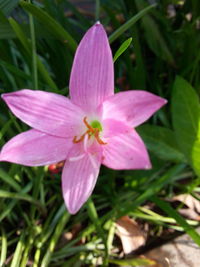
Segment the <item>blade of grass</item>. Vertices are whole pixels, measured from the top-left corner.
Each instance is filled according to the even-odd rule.
[[[36,176],[34,180],[33,178],[33,191],[32,195],[34,199],[38,199],[38,197],[40,190],[41,186],[43,182],[44,173],[43,168],[39,168],[37,174],[37,178]],[[32,219],[34,219],[36,210],[36,208],[33,204],[31,207],[30,214],[32,215],[30,215]]]
[[[103,232],[97,212],[94,204],[91,198],[92,197],[90,197],[87,202],[87,204],[86,202],[88,214],[91,220],[94,224],[96,228],[98,235],[101,237],[105,247],[105,254],[104,263],[106,267],[108,256],[108,252],[107,243],[104,232]]]
[[[135,267],[142,266],[153,266],[151,265],[155,266],[156,262],[154,260],[146,258],[141,258],[137,257],[139,258],[125,259],[119,260],[109,259],[109,262],[120,266],[137,266]]]
[[[7,0],[0,0],[0,11],[1,9],[3,13],[7,15],[16,7],[19,1],[20,0],[11,0],[13,1]]]
[[[95,13],[95,20],[98,21],[100,17],[100,0],[96,0]]]
[[[108,235],[107,240],[107,247],[109,255],[110,255],[111,251],[114,238],[115,234],[115,227],[116,229],[115,224],[114,222],[111,222],[111,226],[110,226]]]
[[[115,62],[126,50],[130,45],[132,41],[132,38],[128,38],[127,40],[122,43],[122,44],[116,52],[114,56],[113,62]]]
[[[49,31],[57,38],[65,42],[67,41],[67,43],[72,52],[76,52],[75,51],[77,47],[77,43],[76,42],[70,34],[55,20],[47,13],[41,9],[31,4],[24,1],[21,1],[20,4],[23,8],[34,16],[42,23],[44,27],[46,27],[48,31]]]
[[[113,33],[111,34],[109,38],[109,42],[112,43],[114,41],[127,30],[132,26],[142,17],[153,8],[156,6],[155,4],[153,5],[151,5],[145,8],[138,13],[130,19],[120,27]]]
[[[149,187],[135,199],[133,201],[126,203],[125,202],[122,208],[121,205],[116,205],[115,209],[113,209],[113,213],[116,213],[117,211],[117,217],[120,217],[126,215],[131,211],[132,211],[137,207],[143,203],[151,197],[157,193],[166,185],[172,182],[175,176],[179,173],[185,168],[185,164],[178,164],[170,169],[163,175],[149,185]]]
[[[31,37],[32,59],[32,63],[33,79],[33,87],[35,90],[38,89],[38,82],[37,65],[37,59],[36,42],[35,34],[34,21],[33,17],[30,13],[29,16],[30,32]],[[29,0],[29,3],[31,3],[31,0]]]
[[[7,215],[10,214],[15,205],[17,204],[18,200],[15,199],[13,200],[8,204],[6,209],[2,212],[1,211],[0,218],[0,222],[5,218],[6,218]],[[20,193],[27,193],[31,190],[32,186],[32,181],[30,182],[24,187]]]
[[[21,191],[21,186],[11,177],[2,169],[0,169],[0,177],[4,182],[8,184],[14,189],[17,191]]]
[[[2,235],[1,233],[1,253],[0,262],[0,266],[4,266],[6,258],[7,252],[7,237],[5,232],[3,228],[1,230]]]
[[[83,15],[75,5],[68,0],[64,1],[66,2],[67,8],[69,8],[73,13],[75,17],[76,15],[76,23],[79,23],[80,25],[80,27],[84,28],[82,29],[88,28],[92,25],[91,24],[89,20],[84,16]]]
[[[66,212],[65,212],[61,219],[60,220],[57,225],[54,233],[50,241],[49,242],[49,246],[45,254],[41,263],[41,267],[45,267],[49,266],[49,263],[51,259],[52,254],[59,239],[63,231],[66,224],[70,217],[70,214]]]
[[[25,238],[25,232],[26,231],[22,232],[16,248],[15,251],[12,262],[11,263],[10,267],[18,267],[20,266],[20,262],[22,255],[23,252],[25,247],[25,242],[24,244]]]
[[[16,34],[17,37],[22,44],[25,49],[29,55],[30,57],[32,54],[31,46],[28,40],[21,27],[14,19],[10,18],[9,17],[9,22],[13,29]],[[56,85],[50,76],[45,67],[38,56],[37,57],[37,63],[39,71],[41,74],[44,80],[50,87],[56,91],[58,91],[58,89]]]
[[[21,200],[29,202],[34,205],[36,205],[41,212],[45,214],[46,214],[46,210],[44,206],[39,202],[41,201],[36,200],[32,197],[24,193],[23,195],[20,191],[20,193],[14,193],[3,190],[0,190],[0,198],[9,198]]]
[[[0,61],[0,65],[4,66],[5,68],[6,66],[6,69],[13,73],[13,74],[25,79],[28,79],[29,81],[30,77],[30,76],[22,71],[23,70],[18,69],[17,67],[13,65],[8,63],[8,62],[1,60]]]
[[[179,214],[178,213],[175,209],[172,208],[170,204],[160,199],[156,196],[152,196],[151,199],[154,203],[158,206],[171,217],[174,218],[179,225],[182,226],[186,233],[192,238],[194,242],[200,246],[200,235],[196,232],[194,228],[188,224],[184,218]]]

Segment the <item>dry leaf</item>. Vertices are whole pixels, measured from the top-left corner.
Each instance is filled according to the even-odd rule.
[[[179,209],[178,212],[182,215],[188,218],[188,219],[197,220],[195,221],[200,221],[200,217],[198,213],[193,210],[189,208],[184,209],[183,207],[183,209]]]
[[[173,196],[173,200],[179,201],[183,203],[191,209],[196,210],[199,214],[200,212],[200,201],[195,198],[189,194],[182,194],[178,195],[174,197]]]
[[[116,233],[119,237],[121,239],[123,250],[125,254],[128,254],[134,251],[140,247],[141,246],[145,244],[146,240],[146,236],[144,232],[145,231],[142,231],[137,223],[132,219],[131,220],[128,216],[124,216],[117,220],[116,225],[117,232]]]
[[[189,194],[181,194],[172,198],[173,201],[179,201],[183,203],[184,205],[188,207],[189,208],[185,208],[179,209],[180,214],[187,217],[187,218],[199,221],[200,219],[200,215],[199,217],[200,211],[200,201],[199,201],[195,198]]]

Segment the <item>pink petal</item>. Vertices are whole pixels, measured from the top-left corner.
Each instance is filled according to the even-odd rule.
[[[94,150],[93,153],[83,153],[80,149],[80,145],[78,144],[73,147],[73,149],[69,155],[69,159],[66,161],[63,172],[62,177],[62,188],[64,200],[69,212],[72,214],[75,214],[87,200],[91,194],[93,190],[97,180],[99,172],[101,161],[101,150],[99,149]]]
[[[78,129],[79,124],[82,123],[83,113],[80,108],[75,105],[67,98],[63,96],[52,93],[40,91],[34,91],[26,89],[11,93],[3,94],[2,97],[9,107],[14,114],[16,116],[30,126],[45,133],[55,135],[61,137],[73,137],[76,133],[76,129]]]
[[[35,130],[29,130],[18,135],[14,137],[9,141],[5,144],[1,151],[0,156],[0,161],[6,161],[24,165],[29,166],[37,166],[46,165],[58,162],[66,159],[68,152],[72,145],[72,141],[68,139],[48,135],[42,132]]]
[[[147,169],[151,168],[151,165],[147,151],[143,142],[135,130],[133,129],[131,133],[127,134],[123,134],[111,137],[107,142],[107,144],[103,146],[103,164],[110,168],[118,170],[123,169]]]
[[[151,93],[144,91],[134,90],[132,91],[120,92],[108,98],[103,104],[103,118],[105,119],[112,118],[116,118],[122,121],[127,121],[132,127],[136,127],[148,119],[159,109],[168,102],[164,99]]]
[[[114,85],[113,62],[112,55],[107,36],[105,31],[103,27],[100,23],[96,23],[93,27],[90,28],[84,36],[80,43],[75,55],[70,80],[70,95],[73,102],[88,111],[95,110],[98,105],[106,98],[114,93]]]
[[[131,132],[132,130],[132,128],[131,127],[126,125],[125,122],[120,121],[112,119],[107,119],[103,121],[103,137],[105,138],[110,137],[121,134],[126,134]]]

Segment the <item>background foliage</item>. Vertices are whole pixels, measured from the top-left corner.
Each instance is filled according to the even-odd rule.
[[[152,247],[160,234],[162,239],[168,229],[187,232],[199,246],[200,238],[194,227],[199,224],[195,218],[189,220],[180,215],[179,210],[183,205],[175,205],[168,201],[178,194],[188,194],[200,201],[200,126],[199,121],[200,63],[200,1],[196,0],[187,1],[169,0],[152,1],[144,0],[125,0],[113,1],[109,0],[93,1],[44,0],[38,1],[0,0],[0,93],[8,92],[26,88],[55,92],[67,96],[70,71],[76,47],[85,32],[99,18],[108,33],[115,61],[115,78],[116,90],[143,89],[154,93],[168,99],[168,105],[158,112],[148,123],[137,128],[149,150],[153,167],[151,171],[115,171],[102,167],[96,188],[92,197],[76,216],[70,216],[64,207],[60,185],[60,173],[53,172],[47,167],[33,168],[4,163],[0,163],[0,230],[1,234],[0,245],[0,266],[76,266],[102,264],[128,264],[132,266],[152,264],[148,259],[141,263],[136,259],[120,261],[120,245],[115,233],[115,221],[125,215],[137,219],[142,228],[146,222],[149,226],[147,247]],[[8,110],[2,100],[0,106],[0,142],[1,146],[13,136],[27,129],[27,126],[18,121]],[[71,233],[71,238],[67,238],[67,233]],[[80,2],[78,6],[71,2]]]

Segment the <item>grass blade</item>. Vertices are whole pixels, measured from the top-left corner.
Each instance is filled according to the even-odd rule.
[[[7,239],[6,234],[3,228],[1,230],[2,233],[1,238],[1,253],[0,262],[0,266],[4,266],[6,258],[7,252]]]
[[[24,1],[23,1],[20,3],[23,8],[34,16],[42,23],[44,27],[46,27],[48,31],[49,31],[57,38],[64,42],[68,42],[67,43],[69,47],[72,51],[73,52],[76,50],[77,44],[76,42],[70,34],[55,20],[48,14],[46,12],[39,8],[31,4]]]
[[[40,201],[34,199],[30,196],[26,194],[20,193],[22,192],[18,193],[14,193],[3,190],[0,190],[0,198],[9,198],[21,200],[29,202],[34,205],[35,205],[44,213],[46,213],[45,207],[40,203]]]
[[[4,182],[8,184],[14,189],[17,191],[20,191],[21,189],[20,185],[11,177],[2,169],[0,169],[0,177]]]
[[[111,44],[114,41],[120,36],[127,30],[131,27],[142,17],[153,8],[157,5],[151,5],[147,7],[142,10],[137,14],[134,16],[120,27],[113,33],[110,35],[109,40]]]
[[[132,38],[128,38],[127,40],[122,43],[122,44],[116,52],[114,56],[114,57],[113,61],[115,62],[126,50],[130,45],[132,41]]]
[[[155,196],[154,196],[150,198],[152,199],[151,200],[157,205],[171,217],[175,219],[178,224],[182,226],[185,231],[193,240],[196,243],[200,246],[200,236],[195,230],[192,226],[190,226],[182,216],[178,214],[178,212],[171,207],[168,203],[162,200]]]
[[[14,19],[10,18],[9,19],[10,25],[11,25],[13,29],[16,34],[17,37],[22,44],[25,49],[30,56],[32,55],[31,45],[30,44],[28,40],[21,27]],[[58,90],[56,85],[53,80],[52,80],[45,67],[42,63],[38,56],[37,57],[37,63],[39,71],[43,77],[44,80],[50,87],[51,88],[57,91]]]

